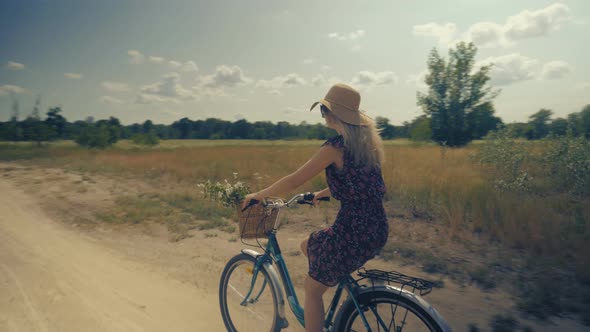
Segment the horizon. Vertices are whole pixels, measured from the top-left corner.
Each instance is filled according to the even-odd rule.
[[[31,113],[38,95],[43,115],[49,107],[61,107],[64,115],[71,123],[91,116],[98,120],[116,116],[125,126],[150,120],[155,124],[168,125],[185,117],[195,121],[213,118],[233,122],[238,120],[319,124],[319,113],[308,111],[310,105],[323,97],[332,83],[344,82],[358,89],[362,96],[361,107],[373,118],[384,117],[397,126],[424,114],[416,104],[416,91],[424,91],[423,79],[429,52],[435,47],[446,59],[448,49],[458,40],[473,41],[478,48],[476,60],[479,64],[494,62],[490,85],[503,91],[494,101],[495,115],[506,123],[527,122],[528,117],[542,108],[553,110],[554,118],[564,118],[590,104],[590,58],[581,56],[588,53],[587,33],[590,15],[590,3],[581,0],[561,1],[521,1],[517,3],[490,1],[476,3],[454,0],[454,5],[424,0],[409,4],[401,1],[374,1],[369,4],[343,1],[278,3],[267,1],[248,3],[227,1],[169,2],[146,1],[140,4],[110,1],[83,4],[75,1],[10,1],[2,3],[0,40],[5,47],[0,52],[0,122],[11,117],[13,96],[19,100],[21,120]]]

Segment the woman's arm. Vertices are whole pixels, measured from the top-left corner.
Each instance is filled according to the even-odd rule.
[[[252,199],[257,199],[259,200],[266,197],[275,196],[295,189],[312,178],[331,164],[338,160],[338,158],[342,158],[341,152],[337,149],[329,145],[325,145],[318,150],[306,163],[294,172],[282,178],[274,183],[270,186],[258,192],[249,194],[245,198],[243,205],[244,207]]]

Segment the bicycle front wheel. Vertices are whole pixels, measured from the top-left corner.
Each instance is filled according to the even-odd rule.
[[[422,308],[411,301],[395,293],[383,291],[376,291],[361,294],[357,299],[361,310],[367,322],[365,322],[351,299],[347,300],[342,306],[337,317],[335,331],[342,332],[367,331],[366,323],[369,325],[372,331],[413,332],[442,332],[443,328],[439,324],[431,315]]]
[[[251,256],[244,254],[239,254],[231,259],[227,264],[222,274],[219,291],[221,312],[227,330],[243,332],[254,331],[267,331],[276,332],[280,331],[277,301],[277,292],[270,280],[267,270],[262,268],[258,271],[255,283],[252,288],[255,259]]]

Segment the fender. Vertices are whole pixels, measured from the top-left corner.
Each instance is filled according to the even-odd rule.
[[[279,278],[274,266],[267,262],[263,263],[263,267],[268,273],[270,280],[271,286],[274,287],[277,292],[276,293],[278,305],[278,313],[279,317],[282,322],[283,327],[287,327],[285,325],[287,321],[285,315],[285,302],[282,290],[280,286]],[[263,255],[258,252],[251,249],[242,249],[241,252],[254,258],[256,258]]]
[[[444,332],[452,331],[449,325],[444,319],[440,313],[430,304],[426,301],[419,295],[413,293],[405,289],[401,289],[397,287],[390,285],[376,285],[374,286],[360,287],[356,289],[359,296],[365,293],[369,293],[376,290],[394,293],[401,296],[417,305],[432,316],[437,323],[442,327]]]

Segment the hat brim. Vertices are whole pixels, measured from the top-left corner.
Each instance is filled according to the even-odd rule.
[[[372,124],[372,119],[366,115],[363,111],[359,110],[351,110],[344,107],[335,103],[331,103],[324,99],[319,100],[311,105],[310,110],[311,111],[319,104],[324,106],[330,110],[338,119],[345,123],[354,125],[365,126]]]

